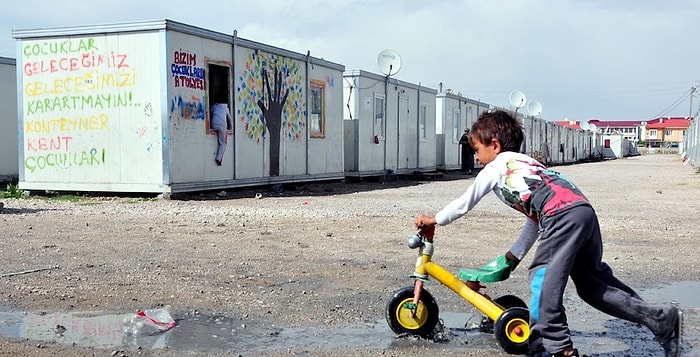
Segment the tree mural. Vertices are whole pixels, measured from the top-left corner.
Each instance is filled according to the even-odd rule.
[[[243,125],[243,129],[248,137],[258,143],[269,134],[269,149],[270,176],[278,176],[280,171],[280,148],[282,140],[300,141],[303,137],[305,126],[304,78],[297,62],[291,59],[257,51],[251,51],[244,68],[239,78],[238,95],[236,115]]]

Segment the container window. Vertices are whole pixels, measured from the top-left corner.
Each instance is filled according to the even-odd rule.
[[[209,107],[216,103],[227,103],[230,111],[232,111],[231,100],[231,91],[230,64],[224,62],[208,61],[208,73],[207,78],[208,82],[207,89],[208,101]],[[206,126],[208,133],[213,134],[217,133],[211,128],[210,114],[211,116],[211,110],[207,110],[207,124]]]
[[[309,118],[310,132],[310,136],[316,138],[321,138],[325,137],[325,82],[317,80],[310,80],[310,93],[309,98],[310,114]]]
[[[374,100],[374,127],[373,129],[375,138],[384,138],[384,98],[382,97],[376,96]]]

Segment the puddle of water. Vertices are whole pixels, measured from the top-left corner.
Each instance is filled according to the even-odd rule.
[[[640,290],[639,293],[645,300],[657,302],[661,303],[666,302],[672,302],[677,305],[682,309],[700,309],[700,299],[697,297],[700,296],[700,282],[670,282],[670,283],[655,289]]]
[[[124,321],[132,318],[132,314],[115,315],[94,313],[80,313],[76,314],[54,313],[41,314],[22,312],[0,312],[0,335],[10,338],[18,338],[41,341],[50,341],[62,344],[101,348],[146,349],[158,349],[165,348],[178,351],[200,351],[233,350],[261,352],[279,350],[293,350],[306,351],[364,347],[374,349],[388,348],[394,337],[384,320],[375,323],[337,328],[327,327],[283,328],[257,326],[249,321],[225,317],[192,316],[182,319],[176,319],[177,325],[169,330],[148,335],[134,335],[124,332]]]
[[[180,319],[176,318],[177,325],[167,331],[145,336],[134,336],[124,332],[124,321],[130,318],[132,314],[79,313],[72,314],[54,313],[0,312],[0,336],[100,348],[121,349],[156,349],[167,348],[174,351],[204,352],[209,351],[231,351],[266,352],[283,350],[299,352],[365,348],[380,350],[408,348],[420,342],[410,339],[397,339],[383,318],[375,322],[342,327],[315,326],[300,328],[284,328],[264,325],[256,322],[234,317],[187,316]],[[573,338],[578,348],[591,356],[610,357],[633,352],[655,355],[661,352],[651,333],[643,327],[619,319],[615,319],[588,306],[577,297],[573,289],[569,289],[565,298]],[[649,301],[663,303],[673,301],[685,311],[685,350],[699,341],[698,328],[700,321],[700,282],[673,282],[655,289],[640,290],[640,295]],[[442,311],[440,316],[446,331],[450,337],[436,348],[447,349],[497,348],[492,334],[480,332],[479,326],[482,316],[465,302],[464,312],[450,312]]]
[[[0,334],[6,337],[45,341],[55,341],[60,343],[94,347],[102,347],[121,346],[125,336],[123,329],[123,320],[132,315],[102,315],[98,313],[88,313],[70,314],[60,313],[52,314],[17,312],[0,312]]]
[[[176,327],[166,332],[168,336],[168,348],[172,350],[206,351],[217,350],[232,350],[261,352],[279,350],[307,351],[318,350],[327,350],[362,347],[376,349],[387,348],[394,336],[384,320],[369,324],[340,327],[326,327],[280,328],[272,327],[268,328],[254,325],[249,321],[236,320],[229,318],[221,318],[199,317],[180,321]]]

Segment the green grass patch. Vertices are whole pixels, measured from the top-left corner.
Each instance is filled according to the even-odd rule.
[[[17,184],[15,184],[9,183],[5,188],[5,190],[0,192],[0,197],[5,198],[20,198],[22,197],[22,193],[18,188]]]

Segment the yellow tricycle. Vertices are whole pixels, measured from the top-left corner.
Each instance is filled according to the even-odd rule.
[[[432,278],[449,288],[485,315],[484,319],[492,328],[497,341],[504,351],[510,354],[524,354],[528,353],[529,321],[529,312],[525,303],[518,296],[506,295],[493,299],[478,290],[484,287],[483,283],[501,281],[508,278],[513,267],[513,263],[500,256],[478,269],[460,269],[458,276],[452,274],[431,260],[434,252],[433,236],[434,230],[414,234],[409,238],[408,245],[412,250],[418,248],[419,256],[416,263],[414,273],[410,276],[415,280],[413,286],[408,286],[395,291],[386,306],[386,318],[391,330],[397,334],[407,334],[426,338],[430,336],[439,321],[439,306],[429,291],[424,288],[424,284]]]

